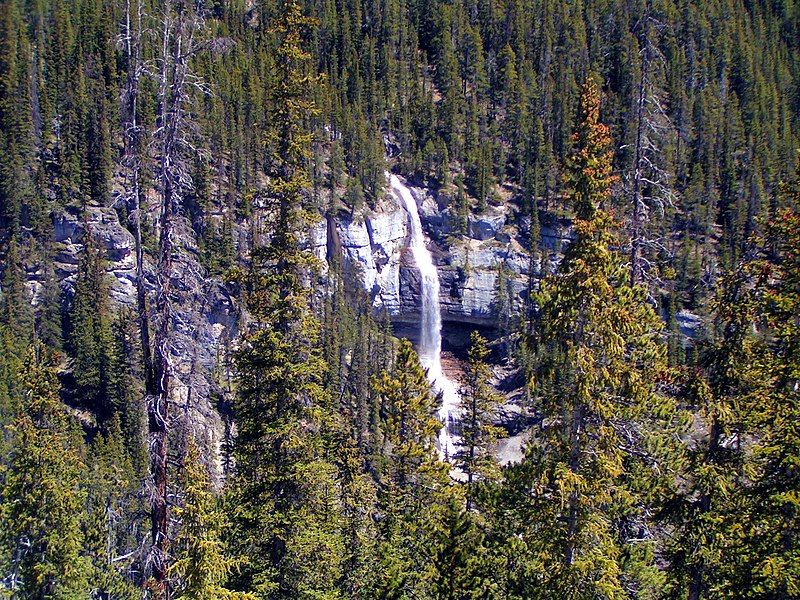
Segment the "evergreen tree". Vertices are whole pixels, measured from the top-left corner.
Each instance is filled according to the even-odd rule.
[[[222,539],[222,532],[226,526],[225,514],[221,511],[218,500],[210,488],[210,481],[205,467],[202,463],[199,450],[194,440],[190,439],[184,460],[184,467],[181,485],[183,492],[182,505],[175,509],[175,515],[180,523],[180,529],[173,546],[174,559],[170,567],[169,575],[173,582],[173,588],[176,600],[255,600],[253,594],[230,591],[224,586],[230,575],[238,569],[239,563],[226,555]]]
[[[73,370],[77,386],[77,392],[82,404],[95,412],[99,422],[104,425],[116,411],[121,410],[117,377],[119,373],[114,369],[117,359],[115,355],[116,345],[113,333],[108,297],[109,287],[105,280],[106,274],[102,251],[91,237],[91,233],[87,232],[83,258],[79,266],[74,295],[70,311],[69,350],[74,359]]]
[[[436,417],[436,401],[418,357],[408,340],[402,339],[397,350],[395,362],[391,373],[384,373],[372,383],[381,400],[386,462],[381,474],[378,508],[382,516],[379,528],[378,565],[372,571],[372,596],[397,598],[432,595],[431,586],[439,573],[426,558],[435,554],[447,533],[443,530],[447,517],[458,510],[449,485],[445,464],[438,460],[435,443],[441,424]]]
[[[127,575],[141,558],[139,551],[143,540],[138,527],[131,527],[140,517],[138,516],[144,507],[138,498],[139,482],[133,463],[125,445],[119,415],[114,415],[108,425],[106,434],[98,435],[90,447],[87,461],[88,471],[82,487],[86,492],[86,516],[83,523],[84,541],[84,553],[91,562],[91,577],[92,593],[94,597],[109,597],[134,600],[141,592]]]
[[[304,128],[304,117],[315,112],[308,88],[315,80],[306,71],[310,55],[301,48],[302,37],[316,21],[303,15],[301,7],[295,0],[283,2],[273,29],[278,36],[278,69],[282,76],[274,95],[274,130],[268,142],[272,149],[269,196],[278,215],[269,245],[256,249],[248,282],[248,304],[256,322],[237,356],[238,392],[235,404],[238,431],[234,446],[237,466],[231,493],[234,523],[230,538],[240,556],[246,559],[237,586],[255,591],[259,597],[334,598],[342,575],[342,539],[337,470],[327,458],[323,431],[330,426],[329,400],[322,383],[326,368],[318,345],[319,323],[310,311],[308,290],[304,284],[305,271],[313,266],[313,255],[301,247],[300,236],[308,219],[301,193],[310,185],[306,162],[310,155],[311,134]]]
[[[778,213],[766,232],[765,241],[773,250],[772,264],[756,263],[756,272],[763,268],[770,275],[769,282],[765,287],[761,305],[762,325],[768,332],[767,351],[757,375],[769,392],[751,398],[757,417],[757,442],[754,449],[756,465],[755,498],[756,502],[753,526],[749,533],[752,581],[748,594],[755,598],[776,598],[797,596],[800,592],[800,475],[797,465],[800,454],[800,436],[797,429],[800,407],[798,379],[800,372],[800,270],[800,214],[788,209]],[[800,182],[794,194],[794,202],[800,199]]]
[[[613,222],[603,207],[608,204],[612,183],[608,128],[599,122],[600,100],[597,84],[590,78],[584,86],[581,107],[581,124],[573,138],[574,148],[567,166],[566,181],[574,209],[576,238],[569,246],[556,274],[545,278],[536,297],[539,310],[534,343],[542,360],[531,384],[541,403],[545,424],[542,439],[529,447],[524,462],[510,472],[508,489],[512,499],[520,492],[514,523],[523,529],[524,549],[522,589],[518,592],[526,597],[547,597],[552,589],[560,589],[566,598],[625,597],[626,577],[636,578],[641,566],[626,564],[626,558],[634,556],[625,527],[641,518],[640,509],[631,494],[625,478],[627,463],[636,459],[637,423],[660,403],[652,383],[664,362],[664,350],[658,340],[659,320],[644,300],[643,289],[629,287],[620,257],[610,248],[614,241]]]
[[[33,333],[33,313],[31,308],[29,295],[25,280],[26,276],[24,267],[20,253],[20,247],[16,238],[12,238],[9,245],[3,272],[1,304],[2,314],[2,321],[18,340],[31,340]]]
[[[460,421],[461,445],[455,457],[455,465],[467,476],[467,510],[471,510],[473,502],[475,485],[480,481],[496,478],[499,474],[499,469],[493,454],[493,444],[499,436],[500,430],[492,424],[498,407],[502,401],[502,397],[492,389],[489,380],[492,371],[485,361],[489,354],[486,340],[475,330],[471,334],[471,346],[469,352],[466,386],[462,399],[462,415]]]
[[[756,395],[762,383],[752,365],[758,361],[758,346],[751,333],[755,307],[747,289],[747,278],[733,272],[720,286],[713,313],[719,330],[717,338],[702,345],[698,350],[699,358],[697,367],[686,369],[679,398],[691,408],[702,429],[693,433],[691,440],[680,444],[670,460],[671,474],[665,475],[659,518],[673,532],[665,545],[665,553],[670,559],[667,571],[673,597],[687,597],[694,600],[709,597],[736,597],[741,591],[743,559],[740,523],[746,513],[747,500],[745,487],[746,457],[742,443],[747,431],[743,419],[748,396]]]
[[[29,349],[22,376],[21,388],[24,399],[13,422],[5,431],[11,439],[11,450],[2,473],[0,500],[0,539],[5,587],[18,598],[86,598],[89,594],[90,563],[83,555],[84,538],[80,522],[85,494],[80,485],[84,470],[80,437],[59,399],[57,378],[43,347],[36,346]]]

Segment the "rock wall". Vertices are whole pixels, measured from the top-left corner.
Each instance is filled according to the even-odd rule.
[[[173,417],[177,425],[184,425],[206,447],[212,449],[212,474],[217,483],[221,481],[223,470],[221,450],[226,430],[222,406],[230,399],[224,364],[239,331],[239,311],[227,288],[218,280],[207,277],[199,261],[199,255],[194,232],[187,220],[179,219],[176,225],[177,246],[173,258],[172,288],[174,293],[173,316],[174,340],[171,351],[174,375],[173,398]],[[64,295],[70,297],[73,292],[77,271],[88,231],[105,250],[106,266],[112,299],[123,307],[134,307],[136,302],[134,237],[120,222],[117,212],[113,208],[88,207],[81,217],[75,208],[54,216],[54,230],[55,270]],[[42,273],[29,275],[28,283],[36,303],[43,288]],[[151,293],[155,292],[154,266],[148,260],[145,264],[146,284]]]
[[[455,235],[455,224],[448,211],[446,197],[435,197],[425,189],[410,187],[420,209],[420,213],[440,275],[441,287],[440,303],[444,321],[473,323],[483,325],[495,325],[499,319],[501,270],[505,268],[505,289],[512,311],[518,310],[528,287],[531,267],[538,275],[539,265],[532,263],[520,240],[517,230],[511,225],[507,208],[493,207],[483,215],[470,218],[467,236]],[[409,230],[406,212],[397,198],[388,194],[375,209],[358,218],[340,218],[335,220],[336,237],[345,261],[359,274],[365,290],[371,294],[376,309],[385,309],[395,321],[416,321],[421,304],[419,275],[411,253],[407,251]],[[328,235],[329,248],[334,243]]]
[[[223,478],[223,454],[221,450],[228,426],[224,417],[231,395],[227,366],[246,317],[231,291],[218,279],[208,277],[201,263],[195,233],[187,219],[179,219],[176,225],[176,244],[173,260],[172,284],[174,295],[173,327],[175,333],[172,352],[174,374],[173,415],[206,447],[212,449],[212,473],[217,483]],[[483,215],[469,219],[469,236],[454,235],[454,221],[449,215],[447,198],[412,187],[440,275],[442,316],[445,322],[469,323],[494,327],[498,321],[500,267],[507,269],[506,286],[512,310],[517,309],[527,288],[532,265],[507,210],[493,206]],[[385,310],[397,322],[417,323],[421,304],[419,274],[409,249],[409,219],[399,200],[388,193],[372,211],[353,217],[342,216],[319,222],[312,230],[308,243],[320,260],[339,252],[350,276],[356,278],[371,297],[376,311]],[[55,271],[65,297],[70,298],[88,232],[104,247],[111,297],[120,306],[133,308],[136,302],[134,238],[113,207],[87,207],[83,213],[75,207],[54,216]],[[250,223],[243,223],[233,232],[240,255],[246,255],[251,242]],[[34,303],[38,302],[44,287],[44,272],[34,269],[27,276]],[[155,292],[154,264],[145,259],[146,284],[152,297]],[[146,214],[158,215],[157,200],[152,198]]]

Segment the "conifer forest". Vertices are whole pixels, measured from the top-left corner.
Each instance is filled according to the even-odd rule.
[[[0,0],[0,598],[12,600],[791,600],[800,592],[800,0]]]

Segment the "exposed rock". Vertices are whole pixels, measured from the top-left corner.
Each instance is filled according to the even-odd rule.
[[[226,430],[221,408],[231,401],[231,392],[220,375],[247,319],[229,289],[217,279],[209,278],[201,264],[194,230],[186,219],[177,219],[172,273],[174,338],[171,349],[174,371],[173,401],[176,415],[186,415],[190,429],[211,451],[212,476],[217,484],[223,478],[222,447]],[[470,219],[468,237],[458,235],[449,208],[452,198],[417,188],[412,188],[440,277],[440,304],[444,322],[477,324],[494,327],[498,321],[499,272],[505,268],[512,310],[517,310],[528,284],[531,261],[521,242],[516,226],[508,225],[506,206],[490,207],[485,214]],[[409,226],[407,213],[397,198],[388,193],[373,210],[353,218],[341,215],[321,220],[313,225],[305,243],[319,259],[341,255],[347,276],[356,278],[369,294],[376,310],[386,310],[393,318],[416,324],[421,306],[419,273],[408,247]],[[113,208],[90,207],[83,213],[74,208],[54,216],[55,271],[67,295],[71,294],[88,230],[104,248],[113,300],[123,306],[136,305],[134,239]],[[233,230],[233,240],[240,256],[247,256],[254,243],[265,243],[265,239],[251,239],[261,228],[258,215]],[[511,434],[518,431],[517,423],[525,419],[524,411],[512,403],[503,412],[502,424]],[[39,296],[45,276],[39,268],[28,273],[29,287]],[[154,266],[148,258],[145,263],[146,285],[151,294],[155,289]],[[144,209],[146,214],[157,214],[157,199],[151,196],[152,205]],[[560,227],[543,230],[543,235],[561,236]],[[508,448],[500,454],[514,453]]]
[[[385,308],[390,315],[400,310],[400,272],[402,252],[406,244],[406,239],[408,235],[408,224],[406,212],[395,205],[394,209],[384,212],[377,212],[369,216],[366,221],[373,254],[373,262],[376,270],[375,281],[377,287],[375,291],[376,305]]]
[[[540,229],[541,245],[544,249],[558,253],[562,252],[567,244],[573,239],[571,221],[565,219],[559,220],[549,218],[548,222],[542,224]]]
[[[171,351],[174,374],[172,393],[175,415],[185,415],[189,430],[210,450],[212,479],[219,485],[223,477],[222,450],[225,428],[218,405],[226,400],[229,393],[218,384],[215,376],[238,333],[238,307],[221,281],[208,277],[200,263],[196,238],[189,222],[184,219],[176,219],[175,228],[176,245],[171,276],[174,336]],[[120,222],[114,208],[87,207],[83,215],[74,207],[54,216],[55,272],[67,297],[72,296],[77,271],[86,241],[87,230],[105,251],[106,269],[109,276],[111,298],[120,306],[134,306],[136,301],[136,270],[134,237]],[[155,287],[153,263],[145,261],[146,287],[152,292]],[[29,274],[29,285],[35,292],[42,289],[42,270]]]
[[[107,263],[107,272],[112,276],[111,295],[114,300],[123,305],[132,305],[135,301],[135,264],[134,239],[131,233],[120,224],[116,211],[112,208],[98,207],[87,207],[83,216],[79,217],[76,209],[68,210],[54,216],[54,239],[56,253],[54,263],[56,274],[60,279],[67,280],[69,287],[74,283],[74,275],[77,271],[84,245],[87,230],[104,249]]]
[[[440,266],[440,278],[443,282],[441,298],[443,317],[447,320],[461,320],[481,324],[495,324],[498,318],[497,307],[500,291],[498,278],[501,268],[506,270],[508,287],[503,293],[508,294],[512,310],[519,311],[522,295],[527,288],[530,259],[519,243],[513,240],[505,245],[492,239],[482,242],[475,240],[466,240],[462,243],[454,246],[450,257],[452,266]]]
[[[681,310],[677,313],[676,318],[681,334],[691,339],[697,338],[702,322],[701,317],[698,315],[687,310]]]
[[[365,290],[371,294],[375,308],[385,308],[389,314],[397,314],[402,311],[401,304],[401,258],[408,234],[407,214],[398,204],[390,199],[385,201],[374,211],[364,216],[362,220],[342,219],[335,219],[335,227],[345,264],[361,281]]]
[[[525,447],[532,434],[532,430],[525,430],[518,434],[505,438],[499,439],[496,443],[494,450],[494,454],[497,458],[499,463],[504,466],[510,464],[518,463],[523,460],[525,453]]]
[[[490,239],[496,236],[505,224],[506,220],[506,215],[504,211],[491,207],[487,211],[480,215],[470,215],[468,222],[468,230],[470,237],[481,241]]]

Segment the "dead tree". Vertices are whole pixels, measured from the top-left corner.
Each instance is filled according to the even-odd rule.
[[[656,278],[651,256],[668,249],[652,226],[655,216],[663,217],[668,208],[675,206],[676,194],[671,185],[672,176],[664,164],[663,146],[666,139],[674,133],[674,128],[663,104],[663,95],[657,81],[657,74],[666,61],[653,37],[665,27],[647,7],[645,14],[637,24],[641,67],[635,107],[636,121],[636,130],[633,148],[633,163],[628,182],[631,198],[631,215],[630,230],[631,240],[630,263],[630,277],[632,285],[643,282],[653,283]]]
[[[134,207],[131,216],[134,227],[136,266],[137,312],[145,385],[145,392],[148,397],[157,393],[153,368],[149,318],[147,312],[147,300],[143,260],[142,229],[141,143],[144,132],[139,122],[139,87],[141,78],[147,71],[141,55],[143,13],[140,0],[126,0],[125,26],[122,39],[127,59],[127,77],[123,98],[124,120],[124,148],[123,165],[127,172],[128,180],[126,202]]]
[[[190,72],[190,60],[201,48],[197,35],[202,25],[202,1],[194,3],[186,0],[166,0],[161,17],[161,49],[158,61],[158,115],[153,140],[158,161],[158,183],[161,194],[159,246],[156,276],[153,377],[153,394],[148,396],[148,428],[150,436],[150,463],[152,480],[151,501],[151,524],[152,544],[150,564],[158,598],[169,598],[170,592],[167,579],[169,524],[168,473],[168,452],[170,432],[170,395],[173,373],[171,358],[174,314],[172,293],[173,255],[175,248],[175,220],[180,211],[184,192],[192,187],[186,158],[194,149],[189,137],[192,129],[188,106],[191,90],[196,87],[207,93],[206,87]]]

